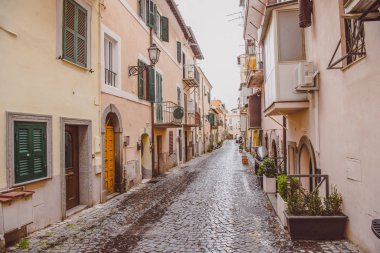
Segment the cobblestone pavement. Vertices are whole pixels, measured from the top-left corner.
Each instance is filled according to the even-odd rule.
[[[32,234],[28,237],[29,249],[23,252],[259,252],[330,252],[360,252],[353,244],[347,241],[328,242],[324,241],[291,241],[289,235],[281,226],[266,197],[260,190],[250,167],[242,165],[236,144],[230,141],[218,150],[193,160],[185,165],[175,169],[150,183],[138,187],[103,204],[87,210],[76,216],[56,225]],[[8,251],[17,252],[22,250],[14,248]]]

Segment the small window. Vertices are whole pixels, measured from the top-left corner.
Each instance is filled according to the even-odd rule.
[[[285,11],[280,11],[278,14],[278,25],[279,33],[278,31],[279,41],[279,61],[298,61],[305,60],[305,56],[304,35],[303,29],[299,27],[299,10],[287,10]]]
[[[105,64],[104,62],[105,70],[105,84],[115,87],[116,87],[117,75],[117,60],[116,62],[117,54],[117,49],[116,45],[117,43],[111,38],[105,35],[104,40],[104,56]]]
[[[181,105],[181,91],[180,87],[177,87],[177,103],[180,107]]]
[[[181,46],[181,42],[177,41],[177,59],[178,63],[181,63],[182,51]]]
[[[161,39],[166,42],[169,42],[169,19],[167,17],[161,16]]]
[[[83,67],[87,67],[87,10],[83,8],[73,0],[65,0],[64,3],[63,26],[63,58],[69,61],[79,65]]]
[[[145,19],[145,14],[144,16],[145,10],[145,0],[138,0],[138,14],[144,21]]]
[[[163,39],[161,37],[161,16],[159,12],[157,12],[155,24],[154,29],[155,34],[156,34],[159,39]]]
[[[47,177],[47,154],[46,148],[47,144],[46,139],[46,123],[22,122],[15,121],[14,126],[14,175],[15,183],[17,184]]]

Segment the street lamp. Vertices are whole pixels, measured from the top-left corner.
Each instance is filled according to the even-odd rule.
[[[157,47],[157,45],[153,43],[148,49],[148,52],[151,63],[150,65],[146,65],[146,64],[138,66],[130,66],[129,69],[129,76],[135,76],[143,72],[150,67],[154,67],[155,65],[159,60],[161,50]]]

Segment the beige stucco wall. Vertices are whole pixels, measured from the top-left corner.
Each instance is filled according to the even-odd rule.
[[[99,136],[99,115],[98,56],[98,19],[96,13],[97,6],[96,1],[92,1],[91,36],[91,67],[95,72],[93,73],[58,59],[56,53],[57,47],[62,47],[57,41],[56,5],[58,1],[28,1],[16,0],[12,1],[0,0],[0,25],[6,29],[15,32],[17,36],[12,35],[0,29],[0,47],[2,54],[0,58],[0,87],[4,90],[0,94],[0,143],[4,143],[0,147],[0,189],[8,189],[6,174],[7,167],[6,162],[6,112],[16,112],[52,116],[52,178],[38,183],[27,184],[25,188],[36,191],[33,197],[33,209],[34,223],[27,228],[29,232],[46,226],[60,220],[63,215],[61,208],[63,200],[61,193],[61,179],[65,176],[61,172],[61,145],[61,130],[60,117],[91,120],[92,124],[92,148],[91,152],[96,155],[91,167],[93,204],[100,201],[99,183],[100,177],[95,175],[94,160],[99,161],[100,153],[95,153],[94,144],[94,139]]]

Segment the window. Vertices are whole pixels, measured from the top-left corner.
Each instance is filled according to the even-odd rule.
[[[305,60],[305,55],[304,36],[303,29],[299,27],[299,19],[298,10],[288,10],[284,11],[280,11],[278,14],[278,24],[279,48],[279,61],[296,61]]]
[[[153,28],[155,27],[156,19],[157,8],[154,0],[146,0],[145,4],[146,12],[146,20],[145,20],[148,27]]]
[[[116,69],[117,64],[115,60],[117,56],[116,52],[117,50],[116,46],[116,42],[114,40],[107,36],[105,36],[104,39],[104,55],[105,63],[104,61],[105,69],[105,84],[115,87],[116,86],[117,72],[117,67]]]
[[[138,0],[138,15],[143,19],[145,19],[144,12],[145,14],[145,0]]]
[[[161,19],[161,39],[166,42],[169,42],[169,19],[166,17],[162,16]]]
[[[177,41],[177,59],[178,63],[181,63],[182,51],[181,46],[181,42]]]
[[[161,15],[158,11],[156,14],[156,19],[154,29],[154,31],[157,36],[157,37],[161,39]]]
[[[181,91],[180,87],[177,87],[177,104],[180,105],[181,105]]]
[[[173,138],[174,140],[173,135],[173,131],[169,131],[169,155],[172,155],[174,152],[174,143]]]
[[[7,113],[7,125],[9,131],[7,135],[7,164],[9,164],[9,169],[8,188],[9,188],[45,179],[51,177],[51,161],[52,139],[51,135],[52,117],[31,114],[11,113]]]
[[[37,179],[43,178],[47,176],[46,132],[46,123],[20,122],[15,122],[14,127],[14,168],[15,182],[16,184]]]
[[[364,22],[361,22],[355,19],[347,19],[341,18],[343,19],[342,35],[342,47],[343,55],[347,55],[346,61],[343,61],[343,66],[348,65],[362,58],[366,55],[365,39],[364,26]],[[343,10],[344,10],[343,6],[347,3],[348,0],[340,1],[341,7],[340,6],[341,15],[345,14]]]
[[[64,0],[63,27],[63,59],[70,61],[83,67],[87,67],[87,10],[82,7],[73,0]]]
[[[146,100],[153,102],[155,102],[155,72],[154,68],[150,67],[146,70],[142,71],[138,73],[138,98]],[[138,66],[142,66],[147,65],[143,61],[139,60],[138,61]]]

